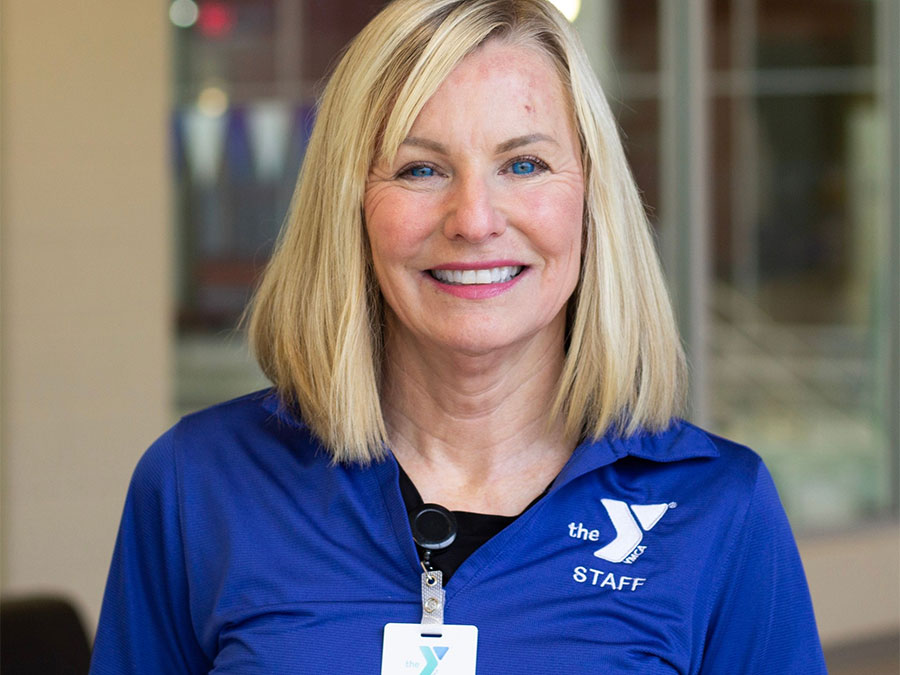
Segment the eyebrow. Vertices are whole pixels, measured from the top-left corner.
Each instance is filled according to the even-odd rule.
[[[550,136],[540,133],[536,133],[517,137],[510,139],[498,145],[495,151],[499,154],[509,151],[522,146],[542,141],[550,142],[558,145],[557,141]]]
[[[402,141],[402,145],[408,145],[425,148],[444,155],[449,155],[449,150],[443,145],[435,141],[423,138],[409,136]]]
[[[507,152],[519,147],[543,141],[559,145],[556,140],[550,136],[540,133],[534,133],[513,138],[496,145],[496,153],[501,154]],[[403,140],[402,144],[428,149],[443,155],[451,154],[445,145],[425,138],[410,136]]]

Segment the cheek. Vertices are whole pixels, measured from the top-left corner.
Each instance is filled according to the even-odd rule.
[[[407,199],[366,199],[364,210],[367,231],[377,269],[380,260],[382,264],[394,261],[401,261],[415,253],[422,241],[424,234],[421,224],[424,220],[421,209]]]
[[[573,266],[577,276],[580,264],[583,234],[583,198],[580,192],[574,190],[563,194],[557,193],[549,195],[536,195],[522,201],[523,211],[531,215],[530,222],[534,222],[535,226],[530,237],[534,245],[555,265],[560,265],[564,267]],[[559,273],[570,273],[567,269]]]

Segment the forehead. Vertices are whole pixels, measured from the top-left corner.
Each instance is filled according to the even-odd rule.
[[[472,123],[477,113],[460,106],[459,101],[464,93],[473,91],[480,83],[483,94],[476,92],[468,100],[483,103],[482,98],[508,113],[511,100],[519,101],[519,111],[532,112],[536,107],[526,100],[530,94],[533,102],[538,91],[549,108],[565,116],[571,133],[577,135],[578,124],[570,91],[563,83],[559,66],[543,47],[524,38],[504,37],[489,38],[447,71],[440,66],[440,59],[435,59],[404,86],[401,100],[395,102],[383,123],[374,148],[373,161],[393,161],[405,138],[415,133],[414,126],[420,129],[428,116],[434,120],[436,111],[457,111],[464,122]],[[490,74],[503,75],[516,95],[501,95],[490,86],[485,76]],[[514,87],[516,78],[515,73],[519,74],[518,83],[530,83]],[[441,73],[435,82],[436,70]]]
[[[571,108],[569,95],[562,83],[556,65],[549,55],[536,45],[512,43],[499,39],[492,39],[481,45],[463,59],[450,73],[420,111],[417,122],[436,112],[441,113],[446,108],[457,108],[464,98],[470,106],[476,102],[481,113],[495,109],[499,112],[514,113],[524,112],[529,115],[560,115],[568,117]]]
[[[528,79],[533,84],[547,84],[562,89],[554,60],[538,45],[527,41],[518,41],[502,38],[492,38],[481,44],[464,57],[450,73],[443,84],[462,84],[472,78],[483,79],[494,74],[515,73]]]

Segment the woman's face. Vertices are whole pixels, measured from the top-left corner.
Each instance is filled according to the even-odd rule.
[[[367,180],[364,209],[376,277],[388,307],[393,338],[411,339],[421,347],[436,347],[480,355],[538,337],[562,341],[566,303],[576,287],[580,269],[584,188],[579,147],[567,98],[551,60],[539,50],[491,40],[464,59],[423,107],[393,162],[374,165]]]

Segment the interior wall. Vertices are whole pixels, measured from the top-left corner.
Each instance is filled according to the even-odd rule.
[[[74,597],[92,629],[95,624],[128,479],[140,454],[170,422],[170,222],[167,124],[169,85],[166,3],[140,2],[2,0],[0,57],[2,153],[0,180],[2,310],[2,418],[2,592],[9,594],[57,590]]]
[[[831,535],[812,536],[799,539],[799,547],[810,588],[820,634],[824,645],[828,646],[868,640],[900,632],[900,529],[895,522]]]

